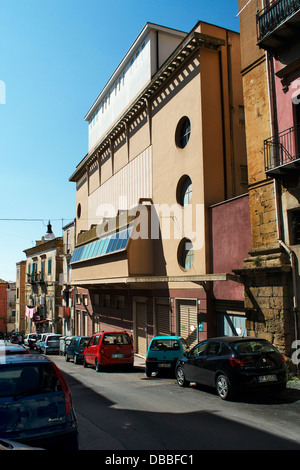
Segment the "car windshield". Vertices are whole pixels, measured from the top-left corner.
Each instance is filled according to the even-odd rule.
[[[154,351],[165,350],[163,351],[170,350],[179,350],[180,348],[179,340],[177,339],[166,338],[166,339],[160,338],[162,339],[154,339],[151,344],[150,349],[150,350]],[[182,342],[183,346],[186,343]]]
[[[130,337],[126,334],[119,334],[107,333],[109,334],[105,334],[103,340],[103,344],[109,345],[118,344],[123,344],[127,345],[131,344],[131,342]]]
[[[0,390],[0,398],[10,396],[29,395],[60,391],[61,389],[59,381],[51,364],[6,364],[4,365],[0,365],[0,381],[1,385]]]
[[[234,343],[233,348],[234,351],[240,355],[258,354],[272,352],[276,352],[277,350],[267,341],[250,340],[248,341],[242,341]]]

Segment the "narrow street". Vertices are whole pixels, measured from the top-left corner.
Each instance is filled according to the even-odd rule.
[[[185,389],[178,387],[175,378],[166,376],[146,378],[141,360],[137,361],[133,372],[114,370],[110,370],[98,373],[92,368],[86,368],[71,361],[67,363],[62,355],[50,357],[63,371],[70,387],[79,424],[79,450],[166,450],[179,452],[201,450],[300,450],[300,390],[288,388],[282,396],[273,396],[266,392],[257,394],[251,393],[243,394],[236,402],[224,402],[211,390],[192,386]]]

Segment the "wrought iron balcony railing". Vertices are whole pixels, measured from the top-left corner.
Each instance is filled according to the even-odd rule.
[[[286,169],[288,170],[295,167],[295,163],[300,159],[300,125],[292,127],[264,141],[265,170],[266,172],[277,173],[282,173]]]
[[[299,33],[300,7],[300,0],[275,0],[257,14],[257,33],[259,45],[264,48],[275,47],[282,42],[280,41]],[[272,37],[272,32],[276,30],[276,36]]]

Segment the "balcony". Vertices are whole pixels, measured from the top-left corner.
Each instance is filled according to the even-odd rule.
[[[265,170],[268,175],[276,177],[287,173],[293,171],[300,169],[300,125],[292,127],[280,133],[279,134],[264,141]]]
[[[70,307],[61,306],[60,305],[58,314],[59,318],[69,318],[70,316]]]
[[[300,21],[300,0],[275,0],[261,11],[257,15],[257,30],[258,44],[261,48],[274,51],[284,45],[286,45],[295,39],[299,35]]]
[[[27,283],[33,284],[40,283],[45,283],[45,274],[43,273],[35,273],[31,274],[27,274]]]

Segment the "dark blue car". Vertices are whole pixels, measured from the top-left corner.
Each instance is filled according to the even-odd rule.
[[[83,363],[83,352],[90,338],[91,337],[83,336],[76,336],[72,338],[72,339],[66,350],[65,357],[65,358],[67,362],[71,359],[73,359],[75,364]]]
[[[8,356],[3,354],[0,357],[0,439],[7,439],[34,447],[45,449],[56,449],[61,450],[78,448],[78,428],[76,416],[73,408],[71,394],[67,383],[58,367],[47,357],[29,354]]]

